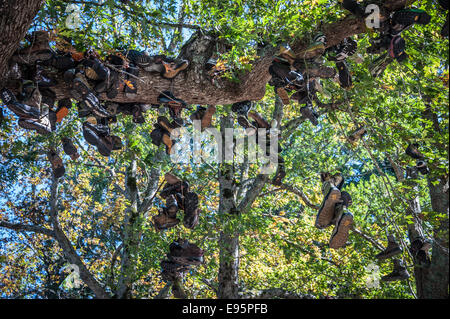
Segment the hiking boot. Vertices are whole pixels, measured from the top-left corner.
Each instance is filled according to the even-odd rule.
[[[92,91],[91,87],[87,81],[86,77],[82,74],[80,73],[76,73],[72,82],[72,88],[71,93],[73,98],[80,102],[84,100],[87,95],[92,92]],[[66,71],[65,76],[66,78],[66,73],[67,73],[67,77],[72,76],[72,75],[74,71],[70,70]]]
[[[135,104],[134,106],[133,104],[132,110],[133,122],[138,124],[142,124],[145,123],[145,118],[144,118],[140,104]]]
[[[345,61],[336,61],[336,66],[338,70],[339,82],[340,86],[345,89],[348,89],[352,87],[352,79],[347,65]]]
[[[348,192],[344,191],[342,191],[341,194],[342,205],[345,207],[351,207],[352,203],[352,199],[350,194]]]
[[[271,126],[259,113],[252,111],[251,110],[248,114],[248,116],[255,120],[256,124],[255,126],[258,128],[262,128],[269,129],[271,128]]]
[[[71,139],[64,137],[63,139],[62,137],[63,149],[66,155],[70,156],[72,160],[76,160],[80,155],[78,154],[77,149],[73,143]]]
[[[300,111],[303,117],[307,118],[314,126],[317,126],[318,124],[318,114],[313,110],[311,106],[307,105],[307,106],[302,107],[301,106]]]
[[[173,174],[168,172],[164,175],[166,182],[171,185],[175,185],[179,183],[182,183],[182,180]]]
[[[177,125],[173,120],[172,124],[165,116],[159,116],[157,119],[157,123],[166,130],[169,134],[171,136],[175,137],[175,138],[179,136],[179,131],[174,129],[180,128],[179,127],[181,126]]]
[[[177,280],[182,279],[185,273],[190,270],[189,266],[179,264],[175,262],[168,260],[161,261],[162,274],[161,272],[162,278],[165,281],[175,282]]]
[[[115,135],[111,135],[110,138],[111,136],[113,146],[112,148],[113,152],[115,150],[121,150],[123,146],[122,141],[120,137]]]
[[[411,8],[412,9],[405,9],[397,11],[394,13],[391,19],[391,35],[397,35],[417,22],[417,24],[425,25],[429,23],[432,17],[423,10]]]
[[[79,102],[75,105],[77,105],[78,111],[78,117],[87,117],[92,116],[92,112],[91,111],[84,102]]]
[[[322,229],[330,226],[333,218],[336,204],[340,202],[341,198],[341,191],[330,182],[329,181],[324,183],[323,189],[325,190],[325,197],[323,201],[316,217],[315,226],[317,228]]]
[[[197,106],[197,110],[193,113],[191,114],[190,118],[192,121],[197,120],[201,121],[201,128],[202,132],[203,130],[212,126],[212,118],[216,111],[216,107],[212,105],[210,105],[206,108],[201,106]]]
[[[164,199],[171,195],[175,195],[179,193],[184,196],[189,192],[189,184],[185,181],[181,181],[172,185],[168,183],[166,184],[160,192],[160,196]]]
[[[178,73],[184,70],[188,67],[189,63],[187,60],[182,60],[177,63],[172,63],[163,61],[164,70],[162,74],[163,77],[169,79],[173,79],[176,75],[177,77]]]
[[[47,88],[55,86],[57,83],[55,80],[51,78],[46,75],[44,70],[40,64],[38,64],[42,61],[36,61],[36,69],[33,77],[33,81],[35,82],[38,87]]]
[[[379,260],[385,260],[385,259],[393,257],[399,254],[401,254],[402,250],[400,246],[396,243],[394,236],[390,235],[388,237],[388,244],[384,251],[381,252],[374,257],[378,259]]]
[[[429,168],[428,170],[427,164],[426,162],[422,160],[418,160],[416,164],[416,167],[419,172],[423,175],[427,175],[429,172]]]
[[[97,147],[97,149],[101,155],[109,157],[113,147],[113,142],[109,135],[109,129],[107,126],[99,124],[95,125],[87,121],[83,123],[83,135],[86,141],[90,144]]]
[[[175,97],[172,92],[168,91],[163,91],[158,97],[158,103],[163,104],[169,108],[169,113],[176,124],[181,125],[183,125],[183,121],[181,118],[181,112],[183,108],[187,108],[186,104],[183,100],[175,98]]]
[[[97,96],[92,92],[89,92],[83,101],[85,104],[91,111],[94,115],[99,117],[102,118],[106,118],[111,117],[111,113],[110,115],[105,108],[101,105],[99,100]]]
[[[240,125],[244,128],[247,129],[251,129],[251,131],[249,131],[250,135],[255,133],[256,132],[256,128],[248,121],[248,113],[252,106],[250,101],[241,101],[243,102],[238,102],[233,104],[232,107],[232,111],[238,115],[237,120]]]
[[[342,4],[343,8],[349,11],[356,16],[360,18],[364,17],[365,15],[365,11],[363,7],[359,5],[357,1],[355,0],[344,0]]]
[[[357,42],[354,40],[350,38],[346,38],[337,45],[329,49],[330,52],[334,52],[335,54],[334,56],[330,56],[328,53],[328,60],[333,61],[343,61],[347,59],[348,57],[352,56],[356,53],[357,49]]]
[[[198,224],[199,220],[198,196],[196,193],[192,192],[187,192],[184,199],[184,218],[183,223],[186,228],[192,229]]]
[[[151,140],[152,140],[152,144],[156,145],[158,147],[161,145],[163,137],[163,132],[164,134],[165,130],[157,124],[155,124],[155,127],[150,134]]]
[[[289,105],[290,102],[290,98],[285,88],[283,87],[279,87],[275,89],[276,93],[280,98],[282,101],[283,105]]]
[[[64,82],[67,84],[72,84],[76,76],[76,72],[77,73],[75,68],[73,68],[65,71],[63,75]]]
[[[351,143],[354,143],[358,141],[365,135],[366,135],[367,131],[364,126],[358,128],[349,135],[348,138]]]
[[[407,56],[405,52],[405,48],[406,44],[405,40],[400,36],[396,36],[392,38],[392,39],[389,46],[388,51],[390,57],[395,59],[400,62],[404,60]]]
[[[345,246],[347,242],[349,236],[349,232],[352,227],[353,223],[353,215],[348,212],[344,212],[339,219],[332,233],[329,244],[329,248],[336,249],[341,248]]]
[[[40,115],[39,107],[41,103],[41,96],[38,90],[34,88],[31,98],[26,101],[33,105],[30,105],[18,102],[14,94],[7,88],[3,88],[0,92],[0,94],[4,104],[15,114],[21,118],[26,119],[39,119]]]
[[[170,252],[168,255],[169,260],[173,261],[182,265],[199,265],[203,263],[203,254],[204,256],[203,250],[194,244],[191,243],[187,240],[182,240],[178,239],[177,241],[172,242],[169,247]]]
[[[389,274],[382,277],[381,278],[382,281],[388,281],[386,282],[404,280],[408,279],[410,275],[409,274],[407,270],[404,266],[402,261],[398,259],[394,259],[393,261],[394,267],[393,271]]]
[[[178,211],[178,205],[176,199],[174,195],[171,195],[167,197],[166,202],[166,213],[169,217],[174,218],[176,218],[176,215]]]
[[[165,131],[162,135],[162,142],[166,147],[166,154],[170,155],[172,154],[173,146],[175,145],[175,141],[171,139],[169,134],[166,132]]]
[[[385,53],[372,62],[369,66],[369,70],[371,75],[375,78],[381,76],[384,72],[388,65],[394,61],[395,60],[391,57],[386,53]]]
[[[334,186],[341,190],[343,185],[345,181],[341,173],[337,173],[331,176],[331,180]]]
[[[48,159],[51,164],[54,178],[58,178],[62,177],[65,173],[65,168],[63,164],[62,160],[56,152],[55,150],[51,149],[47,154]]]
[[[66,54],[64,55],[59,55],[53,56],[51,60],[50,61],[50,65],[55,68],[60,72],[77,67],[75,61],[70,54]]]
[[[314,36],[313,41],[303,53],[301,53],[301,58],[306,59],[311,59],[323,54],[325,50],[325,46],[327,41],[326,36],[322,33],[320,32]]]
[[[68,115],[69,111],[72,106],[72,102],[70,98],[65,98],[58,101],[58,107],[56,111],[56,122],[59,123],[61,122],[63,118],[64,118]]]
[[[156,229],[157,230],[159,231],[168,229],[176,226],[180,221],[178,218],[169,217],[164,211],[160,211],[158,215],[154,216],[152,219]]]
[[[428,253],[431,248],[432,244],[431,240],[420,238],[416,238],[411,244],[410,249],[409,249],[415,261],[417,261],[419,265],[427,267],[431,265],[431,260]]]
[[[418,150],[419,144],[417,143],[410,143],[405,151],[405,153],[414,159],[423,160],[425,159],[425,156]]]
[[[49,111],[48,106],[44,106],[41,115],[38,119],[30,118],[29,119],[23,118],[19,118],[18,125],[24,129],[33,130],[42,135],[47,135],[51,133],[52,131],[52,126],[50,122],[49,115]]]

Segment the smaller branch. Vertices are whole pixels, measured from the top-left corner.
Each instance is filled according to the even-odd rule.
[[[7,222],[5,221],[0,221],[0,227],[4,227],[13,230],[20,232],[31,232],[40,233],[46,235],[50,237],[55,237],[55,233],[52,230],[34,225],[28,225],[17,223],[16,224]]]
[[[353,232],[354,232],[360,236],[374,245],[374,247],[382,251],[385,249],[378,241],[371,237],[355,227],[353,227]]]

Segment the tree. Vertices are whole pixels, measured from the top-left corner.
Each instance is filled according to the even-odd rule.
[[[156,104],[158,95],[168,89],[189,104],[220,105],[216,117],[222,134],[236,122],[229,104],[246,100],[255,101],[255,109],[269,119],[277,119],[288,175],[282,186],[272,185],[270,176],[260,173],[257,166],[250,163],[225,162],[213,167],[207,163],[187,165],[171,163],[165,154],[148,142],[151,125],[156,119],[156,111],[147,112],[145,125],[137,125],[122,115],[113,130],[124,138],[125,148],[108,159],[99,157],[95,150],[78,141],[82,160],[75,162],[66,161],[67,175],[61,180],[51,179],[44,157],[47,147],[58,147],[60,138],[66,135],[81,142],[80,119],[73,112],[50,137],[38,136],[19,129],[8,112],[2,122],[2,190],[6,195],[1,204],[0,226],[6,230],[2,252],[14,252],[1,272],[2,292],[5,296],[24,297],[27,286],[44,287],[47,281],[30,268],[17,265],[52,265],[61,277],[61,260],[77,265],[85,287],[77,291],[79,297],[116,298],[165,297],[170,284],[163,288],[159,278],[159,259],[168,249],[168,243],[179,236],[203,243],[208,262],[183,281],[187,295],[219,298],[308,296],[430,298],[448,298],[448,74],[448,40],[442,40],[438,34],[444,18],[432,2],[421,6],[433,16],[430,25],[412,27],[405,36],[409,61],[401,65],[394,62],[380,79],[368,76],[367,67],[373,57],[365,52],[370,37],[363,20],[351,15],[335,2],[254,0],[243,3],[232,1],[52,1],[30,1],[4,1],[1,6],[3,41],[0,45],[0,84],[17,90],[19,85],[11,76],[9,62],[28,30],[45,29],[57,30],[58,38],[71,38],[77,50],[91,46],[104,54],[126,47],[179,56],[190,61],[189,67],[171,81],[140,70],[137,96],[131,99],[120,93],[113,101]],[[350,63],[356,86],[347,92],[330,80],[335,74],[332,64],[308,71],[323,78],[324,93],[320,95],[321,125],[315,129],[293,105],[284,106],[267,86],[270,76],[268,69],[282,42],[287,42],[299,58],[318,29],[325,34],[328,48],[352,35],[357,39],[363,63]],[[339,170],[348,178],[346,186],[353,197],[356,225],[351,238],[353,244],[340,252],[325,248],[329,233],[313,229],[313,218],[321,202],[318,171]],[[203,208],[200,225],[193,231],[178,228],[162,233],[154,232],[149,218],[160,204],[157,194],[165,172],[171,170],[189,180],[200,196]],[[360,274],[383,244],[386,233],[394,233],[401,242],[404,262],[414,266],[414,280],[384,286],[379,290],[367,289]],[[411,140],[421,140],[431,173],[426,177],[404,178],[404,170],[412,162],[402,153]],[[421,269],[408,251],[407,230],[410,235],[416,231],[433,238],[431,268]],[[230,69],[226,76],[213,83],[203,67],[210,57],[217,57],[228,64]],[[75,4],[80,8],[84,29],[75,31],[65,28],[68,4]],[[369,137],[354,145],[348,142],[349,131],[363,124],[368,128]],[[405,5],[405,1],[392,0],[381,3],[382,18]],[[61,82],[53,89],[59,98],[69,96],[68,88]],[[55,291],[64,290],[55,284],[59,279],[48,279]],[[21,282],[8,279],[22,277],[31,276]],[[381,270],[388,273],[388,264],[380,264]],[[41,261],[40,255],[50,256],[50,260]],[[35,292],[26,296],[45,297]]]

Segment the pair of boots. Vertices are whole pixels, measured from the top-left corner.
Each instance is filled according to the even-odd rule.
[[[341,43],[328,49],[327,48],[328,56],[328,60],[335,61],[336,67],[338,71],[338,75],[339,81],[341,87],[347,89],[352,87],[352,80],[346,60],[350,56],[355,54],[357,50],[357,42],[350,38],[345,38]]]
[[[347,242],[350,230],[353,224],[353,215],[349,212],[345,212],[346,208],[350,207],[352,203],[351,195],[346,192],[341,190],[344,183],[344,179],[339,173],[334,175],[327,173],[321,173],[321,179],[323,184],[322,188],[322,192],[325,197],[323,201],[316,217],[315,226],[316,228],[323,229],[334,224],[335,226],[330,239],[329,244],[329,248],[337,249],[345,246]]]
[[[64,75],[65,81],[72,86],[70,92],[71,92],[71,96],[79,102],[84,104],[95,116],[102,118],[112,117],[107,111],[101,104],[98,98],[96,93],[88,82],[87,78],[83,73],[78,71],[74,69],[69,69],[71,70],[66,71]]]
[[[167,259],[162,260],[161,263],[162,272],[161,274],[164,281],[172,283],[172,291],[175,298],[185,298],[185,294],[181,288],[180,281],[191,268],[191,266],[199,265],[203,263],[203,257],[204,253],[202,249],[186,240],[177,239],[176,241],[172,242],[169,248],[170,251],[167,255]]]
[[[290,103],[289,92],[293,90],[298,90],[304,86],[304,79],[302,74],[297,71],[291,70],[291,63],[287,60],[279,57],[275,57],[270,67],[269,68],[269,72],[271,76],[269,83],[270,85],[274,86],[275,93],[279,96],[285,106]]]
[[[236,113],[237,115],[237,122],[245,129],[251,129],[247,131],[250,136],[251,135],[255,134],[256,130],[256,127],[248,120],[248,116],[249,112],[252,107],[251,101],[241,101],[243,102],[238,102],[233,104],[232,107],[232,112]]]
[[[188,108],[186,103],[182,100],[175,97],[171,91],[163,91],[158,97],[158,104],[168,108],[170,116],[177,125],[182,126],[184,123],[183,118],[182,120],[181,114],[182,110]]]
[[[177,76],[180,72],[184,70],[189,66],[189,61],[182,59],[178,60],[164,56],[165,55],[149,56],[145,52],[141,52],[134,50],[129,50],[124,52],[124,56],[133,64],[143,69],[148,72],[157,72],[163,77],[167,79],[172,79]]]
[[[172,149],[176,142],[172,137],[177,137],[174,130],[180,127],[175,121],[170,122],[165,116],[161,116],[157,118],[157,123],[154,124],[154,128],[150,135],[153,144],[159,147],[163,143],[166,147],[166,152],[168,155],[172,154]]]
[[[100,121],[93,117],[89,117],[83,124],[83,135],[86,141],[90,144],[96,147],[100,154],[108,158],[113,150],[120,150],[122,147],[122,142],[120,137],[114,135],[110,135],[110,130],[107,123]]]
[[[210,105],[206,108],[202,106],[198,105],[196,111],[194,112],[190,115],[190,119],[193,121],[200,121],[201,132],[202,131],[212,126],[212,118],[216,111],[216,107],[212,105]]]
[[[425,175],[429,173],[429,171],[425,157],[419,150],[419,145],[416,143],[410,143],[405,151],[406,154],[414,159],[416,159],[416,169],[423,175]]]
[[[411,242],[411,245],[409,249],[416,263],[423,267],[429,267],[431,264],[431,260],[429,254],[429,249],[430,251],[432,245],[432,241],[428,239],[425,239],[421,237],[417,238]]]
[[[276,148],[278,154],[277,161],[278,164],[276,173],[272,180],[272,184],[276,186],[280,186],[283,180],[286,175],[284,159],[278,153],[282,152],[282,148],[278,145],[270,145],[270,130],[272,129],[272,125],[260,114],[254,111],[250,111],[248,115],[253,119],[252,126],[258,129],[265,129],[266,133],[266,144],[265,148],[266,156],[270,156],[271,148]],[[256,143],[258,143],[259,134],[256,134]]]
[[[65,168],[63,162],[61,158],[56,150],[52,148],[47,153],[47,157],[51,165],[54,178],[58,178],[62,177],[65,173]],[[79,156],[79,154],[71,139],[65,137],[61,139],[63,144],[63,149],[66,155],[70,156],[72,160],[76,160]]]
[[[166,207],[156,216],[153,219],[156,228],[159,230],[167,229],[176,226],[180,221],[177,217],[177,213],[180,209],[184,211],[183,224],[186,228],[193,229],[198,224],[200,211],[199,206],[198,196],[196,193],[189,191],[189,184],[170,173],[166,173],[165,176],[166,183],[160,193],[161,197],[166,200]]]
[[[296,91],[291,97],[291,98],[296,100],[298,104],[306,104],[302,108],[301,106],[300,111],[303,117],[309,120],[313,124],[311,125],[317,126],[319,122],[318,121],[318,117],[319,117],[318,113],[314,110],[313,105],[313,100],[316,96],[317,91],[316,87],[320,86],[319,81],[314,79],[308,82],[307,82],[305,86],[300,90]]]
[[[42,103],[42,96],[38,89],[34,87],[29,87],[30,92],[23,102],[24,103],[18,101],[15,96],[9,89],[3,88],[0,92],[0,94],[4,104],[15,114],[19,117],[18,124],[21,127],[30,130],[34,130],[40,134],[47,135],[52,132],[52,124],[50,120],[50,114],[49,105]]]

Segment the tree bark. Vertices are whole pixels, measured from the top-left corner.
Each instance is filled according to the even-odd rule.
[[[217,297],[221,299],[238,299],[238,279],[239,257],[239,235],[234,227],[231,229],[225,226],[220,235],[219,242],[220,252],[219,254],[220,262],[218,277],[219,284],[218,287]],[[234,193],[234,170],[233,163],[223,161],[219,166],[219,187],[220,191],[219,214],[226,225],[229,219],[232,220],[240,213],[236,208]],[[233,118],[229,115],[221,118],[221,123],[222,145],[222,159],[224,159],[226,153],[225,149],[230,143],[225,142],[225,129],[233,127]]]
[[[36,15],[44,2],[43,0],[0,0],[0,30],[1,34],[0,43],[0,87],[2,87],[5,79],[8,74],[8,63],[13,54],[19,47],[20,42],[24,37],[33,19]]]

